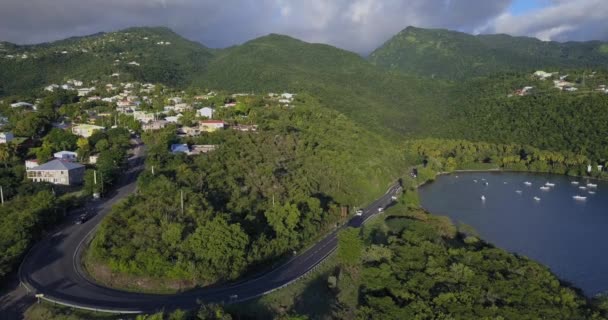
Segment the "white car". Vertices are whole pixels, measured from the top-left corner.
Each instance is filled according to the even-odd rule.
[[[395,201],[397,200],[397,196],[392,196],[391,199]]]
[[[384,208],[380,207],[378,208],[378,212],[383,212]]]
[[[363,210],[360,209],[356,211],[356,216],[362,216],[363,214]]]

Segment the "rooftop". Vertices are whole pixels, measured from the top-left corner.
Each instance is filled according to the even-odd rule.
[[[41,165],[28,170],[35,171],[50,171],[67,170],[71,170],[81,168],[85,167],[84,166],[84,165],[76,163],[71,162],[63,161],[56,159]]]

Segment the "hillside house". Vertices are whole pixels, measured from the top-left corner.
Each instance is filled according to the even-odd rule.
[[[55,159],[42,165],[26,170],[27,174],[27,178],[35,182],[47,182],[59,185],[68,185],[70,186],[82,184],[83,180],[84,180],[85,166],[81,164],[59,160]]]
[[[178,135],[183,136],[195,137],[201,135],[201,131],[199,127],[189,127],[185,126],[180,128],[177,130]]]
[[[91,137],[95,131],[105,130],[105,128],[101,126],[94,125],[88,124],[80,124],[72,127],[72,133],[79,136],[87,138]]]
[[[187,144],[172,144],[171,147],[171,153],[173,154],[184,153],[189,154],[190,152],[190,150]]]
[[[257,125],[234,125],[236,126],[231,126],[230,128],[237,131],[246,132],[256,132],[258,127]]]
[[[25,165],[26,169],[30,169],[39,166],[39,163],[37,159],[29,159],[25,161]]]
[[[66,151],[62,151],[54,153],[54,158],[64,161],[76,162],[77,160],[77,154],[76,152]]]
[[[180,97],[173,97],[168,99],[169,102],[175,104],[179,104],[183,102],[183,99]]]
[[[213,119],[213,115],[214,111],[212,108],[208,107],[204,107],[198,110],[197,111],[197,115],[201,117],[205,117],[208,119]]]
[[[549,73],[541,70],[542,71],[536,71],[533,75],[541,80],[545,80],[549,78],[553,77],[554,74],[553,73]]]
[[[190,155],[197,155],[207,153],[215,150],[218,147],[215,145],[192,145],[190,149]]]
[[[156,115],[154,113],[150,113],[143,111],[134,111],[133,114],[134,119],[142,123],[148,123],[155,120],[156,119]]]
[[[177,124],[180,118],[184,116],[180,113],[175,116],[171,116],[165,117],[165,121],[168,121],[166,122]]]
[[[169,122],[164,120],[155,120],[157,121],[152,121],[149,123],[143,125],[142,128],[145,131],[153,131],[160,130],[164,128],[168,125]]]
[[[18,102],[10,104],[11,108],[33,108],[34,106],[33,104],[26,102]]]
[[[5,144],[11,142],[13,139],[14,141],[14,136],[12,132],[0,132],[0,144]]]
[[[92,164],[96,164],[99,158],[99,154],[94,154],[89,156],[89,163]]]
[[[225,125],[224,121],[218,120],[203,120],[199,122],[199,127],[200,131],[208,132],[212,132],[223,129]]]

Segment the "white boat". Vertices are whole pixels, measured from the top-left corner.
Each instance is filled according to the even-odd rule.
[[[522,194],[522,191],[520,190],[516,190],[516,193],[521,194]]]
[[[484,182],[484,185],[487,186],[490,184],[488,182]]]
[[[473,180],[475,184],[476,183],[479,181],[475,179]]]
[[[572,181],[571,184],[575,185],[579,185],[579,182],[577,181]]]
[[[482,201],[485,201],[486,199],[487,198],[483,195],[480,197]]]
[[[575,195],[577,196],[573,196],[573,199],[576,200],[583,201],[587,199],[587,197],[583,196]]]
[[[542,199],[538,197],[534,197],[535,202],[536,201],[540,201]]]
[[[579,189],[581,190],[585,190],[588,188],[584,186],[580,186]]]
[[[542,186],[541,185],[540,190],[545,191],[549,191],[550,189],[550,187],[546,186]]]
[[[531,186],[533,184],[531,182],[527,181],[523,183],[527,186]]]
[[[587,187],[592,188],[597,188],[598,185],[597,184],[589,183],[588,182]]]
[[[597,193],[594,191],[588,191],[589,194],[594,195]]]
[[[505,185],[508,184],[506,181],[504,183]]]
[[[550,187],[555,187],[555,184],[553,183],[547,182],[546,181],[545,186]]]

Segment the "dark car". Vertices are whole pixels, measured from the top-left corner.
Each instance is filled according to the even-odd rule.
[[[82,214],[76,219],[75,224],[82,224],[86,222],[88,220],[89,216],[85,213],[86,214]]]

